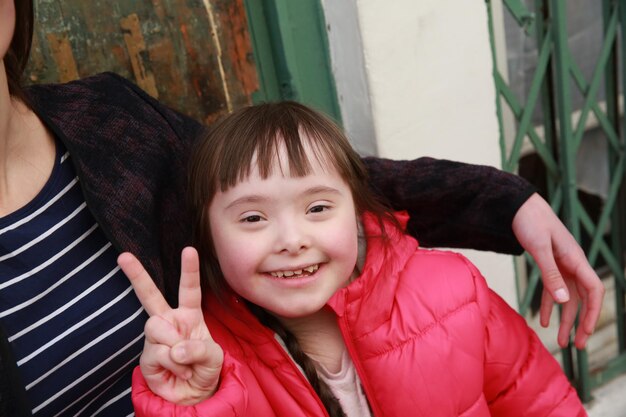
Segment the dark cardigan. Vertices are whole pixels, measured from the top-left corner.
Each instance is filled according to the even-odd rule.
[[[105,234],[119,251],[131,251],[139,258],[172,303],[176,299],[180,251],[189,241],[190,222],[185,207],[186,167],[191,145],[204,129],[201,124],[164,106],[129,81],[113,73],[105,73],[66,84],[39,85],[30,87],[27,93],[37,114],[65,145],[72,156],[87,204]],[[533,187],[521,178],[490,167],[426,158],[409,161],[395,161],[373,158],[364,158],[373,188],[386,197],[395,208],[408,210],[411,220],[408,226],[409,232],[418,238],[422,246],[439,246],[476,249],[518,254],[522,251],[511,230],[513,216],[522,203],[534,192]]]

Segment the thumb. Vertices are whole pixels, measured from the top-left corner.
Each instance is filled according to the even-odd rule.
[[[203,369],[220,372],[224,357],[223,351],[218,344],[210,340],[193,340],[182,341],[174,345],[171,350],[171,357],[174,362],[183,365],[191,365],[195,368]]]
[[[179,342],[172,347],[171,352],[171,357],[176,363],[187,365],[207,364],[220,365],[223,360],[223,353],[217,344],[204,340],[185,340]],[[215,345],[219,349],[211,348]]]
[[[185,340],[175,345],[171,350],[171,356],[172,360],[180,364],[188,365],[192,367],[192,375],[188,382],[198,389],[212,395],[215,391],[219,382],[224,356],[222,348],[216,343],[212,341],[200,340]]]

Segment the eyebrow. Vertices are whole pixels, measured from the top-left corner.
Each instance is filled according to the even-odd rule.
[[[241,204],[252,203],[258,203],[262,202],[269,201],[269,198],[263,196],[257,195],[247,195],[242,197],[238,198],[230,203],[226,206],[226,209],[229,209],[233,207]]]
[[[241,204],[252,203],[258,203],[267,202],[272,199],[262,195],[253,194],[251,195],[246,195],[242,197],[236,199],[227,205],[225,209],[229,209],[233,207]],[[340,195],[342,193],[337,189],[332,187],[324,186],[314,186],[306,189],[299,193],[299,196],[306,195],[312,195],[328,193]]]
[[[326,186],[314,186],[304,190],[301,194],[301,195],[306,194],[319,194],[324,193],[341,194],[341,192],[335,188]]]

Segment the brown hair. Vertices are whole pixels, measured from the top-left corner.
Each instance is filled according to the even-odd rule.
[[[262,179],[271,175],[278,150],[284,147],[287,155],[290,175],[301,177],[311,172],[311,164],[306,154],[302,136],[305,136],[319,163],[332,165],[349,187],[358,213],[368,212],[374,214],[382,226],[384,219],[390,220],[394,226],[398,225],[390,210],[378,200],[366,183],[366,171],[361,159],[339,127],[325,116],[299,103],[286,101],[246,107],[238,110],[216,123],[199,143],[191,157],[189,176],[189,195],[192,214],[192,242],[199,252],[203,285],[219,297],[227,287],[214,250],[209,223],[209,207],[214,196],[218,190],[225,191],[248,177],[254,161]],[[301,367],[331,416],[344,416],[343,411],[327,385],[319,378],[311,360],[301,349],[296,339],[276,318],[256,306],[251,306],[252,311],[262,323],[276,332],[284,341],[291,355]]]
[[[10,95],[26,103],[27,103],[26,97],[22,87],[22,77],[29,57],[33,35],[34,13],[33,4],[32,0],[14,0],[15,12],[15,27],[13,36],[8,50],[3,59],[7,75],[9,91]]]

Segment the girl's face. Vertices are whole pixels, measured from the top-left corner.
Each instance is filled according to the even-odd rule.
[[[4,58],[12,39],[15,25],[15,13],[14,0],[0,0],[0,59]]]
[[[272,175],[262,180],[253,164],[250,176],[224,192],[218,192],[214,197],[209,208],[209,219],[214,245],[221,269],[228,284],[239,295],[279,317],[289,318],[302,317],[318,312],[336,291],[347,284],[354,271],[357,257],[357,218],[350,188],[333,168],[323,166],[313,157],[309,157],[312,167],[311,173],[304,177],[289,177],[288,163],[275,163]],[[284,152],[279,152],[281,159],[285,161]]]

